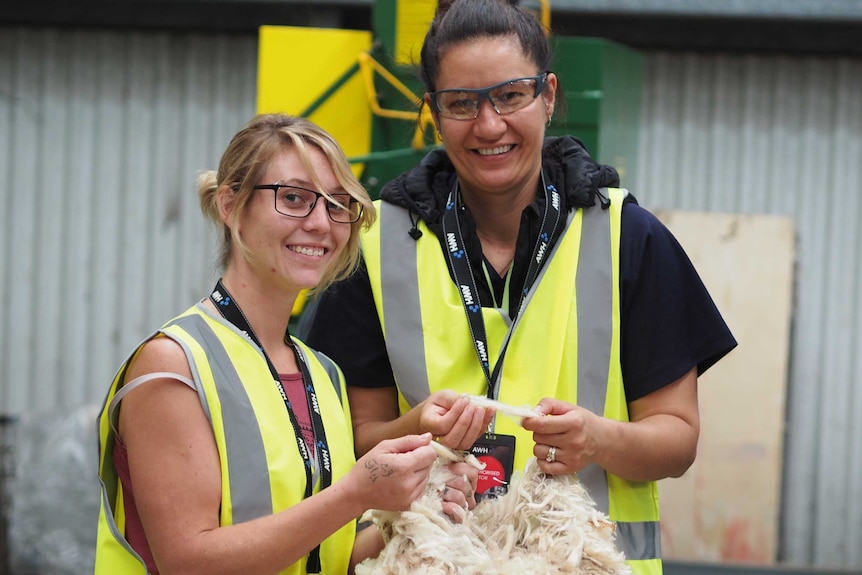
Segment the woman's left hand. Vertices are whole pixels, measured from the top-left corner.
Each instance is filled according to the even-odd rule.
[[[454,462],[446,466],[455,476],[447,482],[441,494],[443,501],[443,512],[456,523],[462,522],[466,512],[476,507],[475,492],[478,479],[478,471],[475,467],[464,462]]]
[[[523,418],[522,426],[533,433],[534,446],[532,453],[536,456],[540,470],[548,474],[569,474],[574,473],[595,462],[602,443],[603,424],[605,420],[590,411],[567,402],[546,398],[539,403],[539,410],[546,416]]]
[[[697,397],[697,367],[693,368],[679,379],[627,404],[629,421],[619,421],[603,417],[570,403],[550,398],[542,399],[537,409],[546,416],[523,418],[522,426],[533,433],[534,445],[533,452],[542,471],[549,474],[565,474],[578,472],[589,464],[596,464],[607,471],[629,481],[640,482],[656,481],[666,477],[680,477],[695,460],[700,427]]]

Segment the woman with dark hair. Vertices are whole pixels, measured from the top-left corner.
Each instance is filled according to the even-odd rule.
[[[345,370],[359,454],[383,438],[428,431],[448,446],[490,456],[493,464],[479,479],[480,494],[503,491],[510,476],[534,456],[547,474],[577,474],[601,510],[617,523],[617,542],[636,573],[661,573],[657,479],[681,476],[694,461],[699,433],[697,377],[737,345],[686,254],[668,230],[620,186],[615,169],[594,162],[575,137],[544,137],[558,103],[558,80],[546,31],[533,15],[504,0],[457,0],[439,9],[424,40],[420,64],[425,96],[444,147],[383,187],[376,224],[362,234],[363,272],[320,297],[308,336],[310,343],[334,357]],[[536,405],[545,416],[518,420],[498,414],[465,396],[484,396],[511,405]]]

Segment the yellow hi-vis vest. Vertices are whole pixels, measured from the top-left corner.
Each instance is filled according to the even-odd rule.
[[[611,419],[628,422],[628,411],[622,379],[620,353],[619,247],[622,205],[626,190],[606,189],[612,205],[605,210],[598,205],[570,212],[564,231],[528,295],[513,328],[497,388],[497,399],[510,405],[535,405],[544,397],[553,397],[578,405]],[[420,221],[421,238],[413,242],[406,233],[411,220],[405,209],[378,200],[378,222],[362,236],[363,254],[398,389],[399,407],[402,414],[441,388],[484,397],[489,389],[468,326],[459,289],[452,280],[438,238]],[[653,575],[662,573],[657,484],[628,482],[592,464],[577,474],[599,507],[617,524],[617,542],[636,574]],[[494,367],[512,322],[505,309],[483,308],[490,366]],[[513,419],[502,415],[496,418],[495,433],[516,436],[515,470],[522,469],[532,455],[533,437]]]
[[[230,525],[277,513],[303,501],[305,489],[305,468],[285,404],[260,349],[230,324],[198,304],[165,325],[158,332],[177,341],[185,351],[202,406],[212,425],[220,459],[222,486],[220,525]],[[108,410],[112,399],[125,382],[125,373],[136,351],[121,367],[106,398],[98,421],[100,475],[102,496],[97,538],[96,575],[145,575],[147,570],[141,558],[132,549],[124,537],[125,521],[122,488],[113,465],[112,452],[117,418]],[[352,429],[343,375],[331,360],[294,339],[308,366],[317,395],[332,460],[317,463],[332,466],[332,483],[348,473],[355,463]],[[355,537],[355,522],[351,521],[323,542],[320,551],[322,574],[340,575],[347,572]],[[307,559],[302,559],[283,571],[281,575],[305,575]]]

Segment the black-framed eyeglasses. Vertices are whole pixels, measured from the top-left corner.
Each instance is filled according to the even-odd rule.
[[[482,99],[487,99],[490,104],[497,114],[504,115],[520,110],[534,101],[545,88],[549,72],[545,72],[537,76],[518,78],[502,82],[488,87],[475,89],[446,89],[429,93],[430,103],[434,112],[445,118],[460,120],[471,120],[477,118]]]
[[[252,186],[254,190],[268,189],[274,192],[275,210],[282,215],[295,218],[304,218],[311,214],[320,198],[324,198],[326,210],[331,220],[336,223],[353,223],[359,220],[364,207],[355,199],[347,193],[335,193],[329,194],[329,198],[318,192],[301,187],[277,183],[275,184],[264,184]]]

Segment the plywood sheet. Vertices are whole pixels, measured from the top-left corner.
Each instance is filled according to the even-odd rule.
[[[792,301],[795,242],[794,222],[788,217],[667,211],[656,213],[683,245],[740,345],[699,379],[699,396],[702,427],[697,460],[683,477],[659,482],[664,557],[670,559],[768,564],[775,561],[777,553],[786,389]]]

